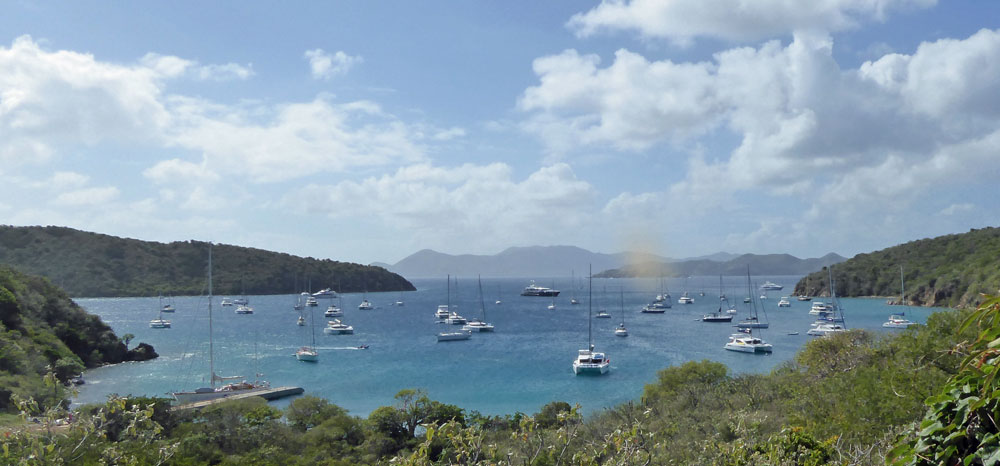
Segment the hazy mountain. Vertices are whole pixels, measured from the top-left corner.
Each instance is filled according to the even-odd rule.
[[[841,262],[846,259],[833,253],[818,259],[799,259],[786,254],[763,255],[720,253],[689,259],[678,260],[646,253],[627,252],[610,254],[596,253],[575,246],[534,246],[509,248],[495,255],[451,255],[427,249],[419,251],[392,265],[383,265],[387,269],[409,278],[441,277],[449,274],[459,276],[473,276],[479,274],[485,277],[564,277],[575,271],[578,276],[585,276],[590,265],[592,265],[595,276],[654,276],[662,274],[667,276],[710,275],[721,273],[729,275],[744,273],[748,263],[755,274],[789,275],[804,274],[820,269],[824,265]]]
[[[802,259],[786,254],[769,254],[765,255],[743,254],[724,262],[720,262],[704,259],[673,262],[664,264],[659,262],[628,265],[620,268],[605,271],[594,276],[620,278],[624,277],[655,276],[661,274],[668,276],[738,275],[746,274],[748,265],[753,275],[802,275],[822,269],[822,267],[843,262],[847,258],[831,253],[819,258]]]
[[[574,270],[577,276],[585,276],[591,264],[595,273],[610,268],[620,267],[629,262],[637,262],[666,261],[666,258],[646,253],[619,253],[613,254],[595,253],[575,246],[534,246],[530,247],[511,247],[495,255],[450,255],[427,249],[419,251],[386,268],[407,278],[441,277],[449,274],[457,276],[468,276],[481,275],[485,277],[560,277],[569,276]]]

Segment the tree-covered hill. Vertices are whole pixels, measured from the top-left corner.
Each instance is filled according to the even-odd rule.
[[[901,290],[900,265],[903,269],[907,303],[911,305],[961,307],[974,306],[980,302],[980,293],[995,294],[1000,286],[1000,228],[989,227],[962,233],[914,241],[867,254],[860,254],[832,268],[838,296],[881,296],[898,297]],[[795,293],[813,296],[829,296],[828,272],[824,269],[802,278],[795,288]]]
[[[74,296],[100,297],[115,296],[195,295],[206,293],[208,243],[196,241],[161,243],[122,238],[61,227],[24,227],[0,226],[0,264],[6,264],[28,273],[45,276]],[[216,294],[274,294],[304,291],[311,282],[312,291],[328,287],[344,292],[414,290],[413,285],[403,278],[382,268],[338,261],[299,257],[288,254],[228,245],[214,245],[213,250],[214,289]]]
[[[51,372],[57,381],[62,382],[86,368],[130,360],[146,359],[156,356],[149,345],[140,345],[140,351],[130,351],[109,326],[77,305],[61,290],[44,278],[27,275],[0,265],[0,411],[6,410],[11,395],[33,396],[43,402],[60,402],[63,398],[61,384],[53,383],[51,387],[43,388],[43,376]]]

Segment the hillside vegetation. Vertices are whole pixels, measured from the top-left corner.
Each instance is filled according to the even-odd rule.
[[[6,264],[28,273],[46,276],[72,296],[100,297],[119,296],[191,295],[205,294],[209,243],[194,241],[165,243],[149,242],[81,231],[63,227],[22,227],[0,226],[0,264]],[[305,290],[310,282],[313,291],[328,287],[345,292],[414,290],[413,285],[402,277],[382,268],[338,261],[303,258],[287,254],[230,245],[213,245],[215,294],[281,294]]]
[[[860,254],[832,268],[837,296],[875,296],[898,297],[900,293],[900,266],[903,267],[907,304],[919,306],[971,307],[981,303],[981,293],[995,294],[1000,286],[1000,228],[971,229],[968,233],[948,235],[935,238],[918,240],[867,254]],[[829,275],[825,268],[801,279],[795,286],[795,293],[813,296],[829,296]]]
[[[61,290],[42,277],[29,276],[0,265],[0,411],[9,409],[11,395],[32,396],[44,405],[61,403],[66,393],[62,384],[85,368],[95,367],[104,364],[155,357],[152,347],[143,344],[140,351],[129,351],[126,346],[100,318],[85,311],[77,305]]]

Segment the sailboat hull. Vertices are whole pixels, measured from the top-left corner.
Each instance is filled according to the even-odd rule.
[[[216,389],[207,388],[199,389],[193,392],[175,392],[171,394],[179,404],[185,404],[202,401],[229,397],[234,395],[251,394],[258,392],[265,392],[269,390],[269,387],[256,387],[244,388],[242,383],[224,386]]]
[[[606,374],[609,370],[610,363],[592,364],[583,363],[583,364],[578,363],[573,365],[574,374],[579,375],[601,375]]]

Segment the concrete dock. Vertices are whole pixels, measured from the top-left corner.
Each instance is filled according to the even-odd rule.
[[[198,409],[218,403],[224,402],[230,400],[241,399],[258,396],[268,400],[272,400],[304,393],[304,388],[298,387],[284,386],[286,387],[280,387],[255,390],[245,393],[238,393],[228,395],[218,398],[190,403],[181,405],[177,405],[171,408],[172,411],[176,411],[192,409]]]

